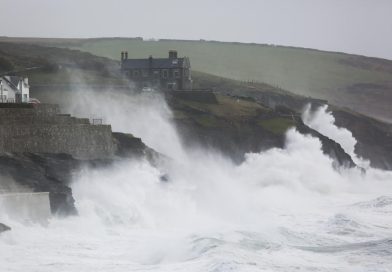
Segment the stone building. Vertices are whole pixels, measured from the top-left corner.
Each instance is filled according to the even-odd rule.
[[[191,67],[189,58],[185,57],[179,58],[176,51],[172,50],[169,54],[168,58],[154,58],[151,56],[145,59],[128,59],[128,52],[121,52],[121,69],[124,74],[140,88],[167,90],[191,90],[192,88]]]
[[[24,78],[16,76],[4,76],[0,78],[0,103],[27,103],[30,101],[29,92],[29,87],[28,78]]]

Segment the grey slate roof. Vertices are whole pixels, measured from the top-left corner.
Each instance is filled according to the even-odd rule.
[[[165,58],[152,58],[151,61],[151,68],[150,65],[150,59],[129,59],[123,60],[122,65],[123,69],[150,69],[148,68],[157,69],[166,69],[177,68],[181,68],[185,67],[185,63],[184,58],[171,59]]]
[[[1,79],[5,80],[10,86],[12,88],[15,90],[18,90],[17,85],[18,87],[18,84],[21,79],[20,77],[14,76],[9,76],[9,80],[7,77],[2,77]]]
[[[17,76],[10,76],[10,80],[13,85],[16,86],[19,84],[20,80],[22,80],[22,78]]]

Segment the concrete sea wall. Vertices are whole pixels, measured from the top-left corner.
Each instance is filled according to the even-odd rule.
[[[49,198],[49,192],[43,192],[41,193],[0,193],[0,212],[3,218],[0,219],[5,220],[10,219],[23,222],[27,221],[41,223],[46,223],[49,218],[50,218],[51,214]]]

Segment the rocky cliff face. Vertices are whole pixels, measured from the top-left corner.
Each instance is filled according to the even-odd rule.
[[[340,109],[341,108],[332,107],[332,112],[335,118],[335,122],[337,126],[346,128],[350,130],[357,141],[355,152],[362,157],[369,160],[372,167],[388,170],[392,170],[392,125],[354,112]]]
[[[392,125],[388,123],[354,112],[345,108],[341,108],[329,105],[335,118],[335,124],[339,127],[344,127],[351,131],[358,142],[355,150],[358,155],[366,159],[370,160],[372,167],[388,170],[392,170]],[[278,111],[280,106],[284,106],[296,112],[301,113],[306,104],[311,104],[314,110],[319,106],[327,104],[329,101],[300,96],[263,83],[247,83],[235,81],[201,73],[196,73],[194,76],[195,83],[198,87],[207,88],[213,88],[215,92],[232,96],[244,99],[250,99],[256,102],[261,103],[271,108],[276,108]]]
[[[35,192],[49,192],[49,196],[52,214],[63,215],[63,216],[77,214],[74,204],[74,200],[70,186],[69,186],[74,174],[84,167],[94,168],[99,167],[107,167],[119,160],[129,158],[144,158],[148,160],[153,164],[159,159],[160,155],[156,152],[148,147],[138,138],[136,138],[129,134],[117,133],[113,133],[113,141],[115,145],[114,155],[110,158],[90,160],[79,160],[68,154],[30,153],[4,153],[0,154],[0,163],[1,175],[0,179],[7,180],[12,180],[25,189]],[[0,182],[0,189],[4,191],[12,190],[12,188],[7,188],[7,184]]]
[[[217,95],[217,101],[208,103],[200,102],[199,97],[196,101],[189,98],[168,97],[168,102],[174,112],[174,121],[179,131],[186,146],[201,146],[205,148],[214,148],[218,151],[239,163],[243,160],[246,153],[253,152],[258,152],[276,147],[283,148],[285,143],[285,133],[289,128],[294,127],[302,134],[309,134],[321,140],[323,152],[333,158],[337,166],[354,167],[355,165],[352,159],[343,149],[339,144],[306,126],[296,112],[285,107],[277,107],[273,110],[251,99],[247,99]]]
[[[4,224],[0,223],[0,233],[10,230],[11,230],[11,228]]]
[[[72,173],[81,166],[81,162],[66,154],[44,154],[22,153],[7,153],[0,155],[0,167],[2,171],[2,178],[12,179],[17,184],[21,186],[26,190],[31,190],[34,192],[49,192],[49,195],[52,213],[63,215],[76,214],[71,188],[68,186],[72,178]],[[2,184],[4,191],[8,191],[6,184]]]

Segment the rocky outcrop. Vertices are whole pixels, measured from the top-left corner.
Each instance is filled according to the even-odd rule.
[[[15,153],[0,154],[0,167],[2,171],[2,178],[6,177],[14,182],[26,190],[30,190],[34,192],[49,192],[50,205],[52,213],[64,215],[76,214],[76,210],[74,206],[74,201],[71,188],[68,186],[72,178],[72,173],[81,165],[80,162],[69,155],[61,154],[51,154]],[[16,190],[13,188],[2,188],[3,191]],[[7,187],[4,183],[2,187]]]
[[[0,223],[0,233],[11,230],[11,228],[4,224]]]
[[[288,108],[280,106],[273,109],[268,108],[259,104],[253,100],[230,97],[217,95],[217,102],[215,104],[205,104],[187,100],[177,99],[172,99],[168,100],[170,106],[176,114],[174,120],[178,130],[182,136],[185,146],[192,146],[196,147],[201,146],[205,148],[214,148],[219,152],[231,158],[238,163],[243,161],[246,153],[263,151],[272,148],[284,148],[286,138],[285,133],[289,128],[294,127],[302,134],[309,134],[319,139],[322,144],[322,149],[324,153],[334,159],[336,166],[354,167],[355,163],[339,144],[314,130],[306,126],[296,112]]]
[[[72,190],[69,186],[74,174],[84,167],[95,168],[100,167],[108,167],[118,160],[129,158],[139,158],[144,157],[151,162],[156,162],[161,155],[149,148],[138,138],[136,138],[129,134],[117,133],[113,133],[113,141],[115,144],[115,153],[112,158],[108,159],[84,160],[79,160],[68,154],[29,153],[6,153],[0,154],[0,160],[1,178],[11,179],[17,184],[28,190],[35,192],[49,192],[50,206],[52,214],[63,215],[72,215],[77,213],[74,203],[76,203],[72,195]],[[8,191],[13,188],[0,188],[4,191]]]
[[[355,151],[359,156],[369,160],[372,167],[388,170],[392,170],[392,125],[388,123],[354,112],[346,108],[339,108],[334,106],[330,106],[333,112],[335,119],[335,124],[339,127],[344,127],[351,131],[358,142]],[[296,112],[301,113],[305,105],[310,104],[315,109],[322,105],[327,105],[329,101],[300,96],[263,83],[249,83],[226,79],[197,72],[193,74],[196,87],[212,88],[218,93],[229,95],[235,98],[242,99],[251,99],[256,102],[261,103],[273,109],[277,109],[281,106],[287,107]],[[356,84],[351,91],[357,93],[361,91],[367,91],[370,95],[380,90],[385,91],[385,86],[381,86],[372,84]],[[366,108],[370,102],[365,99],[360,103],[366,111]],[[391,106],[384,103],[384,109],[379,110],[385,112],[386,108]],[[386,119],[382,114],[378,117]],[[353,101],[345,101],[350,104]]]
[[[296,128],[299,132],[303,134],[307,134],[319,139],[322,144],[323,153],[331,157],[334,161],[336,167],[355,167],[356,165],[349,154],[346,153],[340,144],[329,138],[314,130],[307,126],[299,119],[297,122]]]
[[[371,166],[374,167],[386,170],[392,170],[392,125],[354,112],[335,107],[331,107],[333,116],[335,117],[335,123],[338,127],[342,127],[346,128],[352,132],[354,138],[357,140],[357,144],[354,151],[361,157],[370,161]]]

